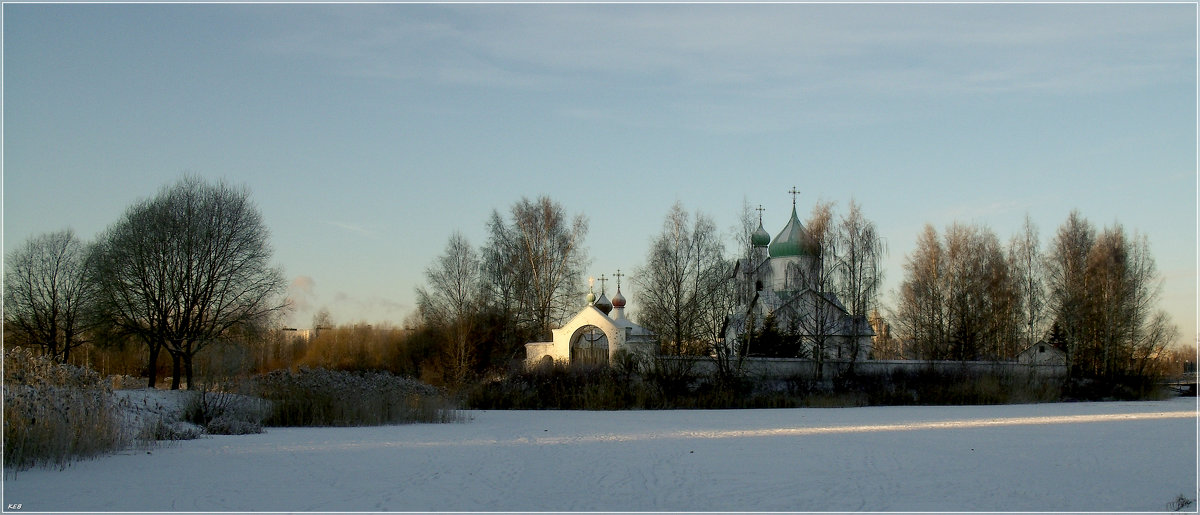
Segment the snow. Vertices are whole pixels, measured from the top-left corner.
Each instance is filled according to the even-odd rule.
[[[21,503],[21,511],[123,512],[256,511],[1165,511],[1178,496],[1197,498],[1196,398],[1156,402],[1074,403],[996,406],[687,411],[470,411],[466,422],[355,428],[268,428],[266,434],[206,437],[76,463],[65,470],[36,469],[19,473],[4,482],[3,503]]]

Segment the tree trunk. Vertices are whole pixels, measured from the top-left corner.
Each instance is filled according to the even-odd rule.
[[[188,352],[182,353],[182,359],[183,361],[186,385],[189,390],[193,388],[193,355],[188,348]]]
[[[178,352],[171,351],[167,349],[172,358],[173,367],[171,391],[180,389],[181,383],[181,358]]]
[[[148,388],[155,388],[157,380],[157,362],[161,349],[161,345],[156,343],[154,344],[149,344],[149,361],[147,369],[148,383]]]

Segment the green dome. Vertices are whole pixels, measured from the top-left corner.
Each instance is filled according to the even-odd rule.
[[[760,218],[760,223],[758,228],[751,234],[751,243],[753,247],[766,247],[770,242],[770,236],[764,229]]]
[[[797,217],[795,207],[793,207],[791,218],[788,223],[769,245],[769,257],[782,257],[801,256],[818,257],[820,248],[807,232]]]

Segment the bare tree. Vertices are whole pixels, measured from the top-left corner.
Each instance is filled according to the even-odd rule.
[[[954,223],[948,228],[941,242],[930,225],[918,240],[918,248],[908,260],[896,320],[903,337],[912,342],[918,355],[926,359],[954,359],[958,360],[1003,359],[1016,357],[1011,342],[1015,336],[1016,312],[1016,287],[1003,252],[994,233],[984,227]]]
[[[150,347],[149,386],[156,384],[155,362],[160,349],[166,349],[173,359],[172,388],[180,388],[181,376],[191,384],[193,356],[211,342],[229,336],[234,329],[267,323],[287,307],[281,296],[287,285],[280,269],[270,266],[269,234],[247,190],[222,184],[210,184],[196,177],[187,177],[148,200],[142,201],[129,208],[123,218],[101,235],[94,254],[96,276],[108,320],[125,331],[138,337]]]
[[[1037,228],[1028,214],[1026,214],[1021,233],[1013,237],[1009,246],[1009,258],[1019,294],[1019,306],[1024,335],[1023,343],[1025,347],[1031,346],[1038,341],[1046,331],[1046,318],[1045,268]]]
[[[490,300],[522,324],[530,326],[539,338],[548,338],[554,325],[562,321],[581,294],[581,274],[588,261],[583,243],[588,231],[587,220],[580,214],[569,220],[563,207],[545,195],[533,201],[523,198],[511,207],[512,222],[507,222],[495,211],[488,224],[490,239],[482,254]]]
[[[322,330],[327,329],[332,329],[335,325],[331,313],[327,307],[322,307],[315,313],[313,315],[311,323],[314,333],[318,333]]]
[[[935,360],[948,358],[949,325],[946,306],[945,278],[948,274],[945,253],[936,230],[932,225],[926,224],[923,231],[918,237],[916,249],[907,258],[904,266],[905,278],[900,287],[900,294],[894,318],[901,339],[907,341],[914,354],[925,359]]]
[[[824,364],[833,341],[833,335],[842,314],[833,309],[827,296],[833,293],[839,247],[832,202],[819,202],[813,205],[811,214],[805,224],[808,236],[816,249],[816,256],[807,262],[807,269],[798,272],[803,279],[798,282],[798,293],[804,294],[805,287],[810,291],[801,298],[807,306],[799,311],[798,328],[808,341],[815,364],[817,378],[822,379],[824,372]],[[839,347],[834,349],[835,355],[841,351]]]
[[[860,354],[860,332],[870,315],[876,311],[878,294],[884,275],[882,264],[886,249],[874,223],[866,219],[858,203],[851,199],[848,212],[839,220],[836,233],[838,254],[836,258],[835,290],[852,319],[849,337],[850,371]]]
[[[1095,240],[1095,229],[1078,211],[1072,211],[1065,222],[1059,227],[1046,262],[1046,279],[1049,297],[1048,305],[1054,315],[1054,319],[1065,335],[1067,359],[1071,371],[1075,370],[1080,359],[1079,352],[1086,318],[1085,303],[1088,293],[1085,277],[1088,257]]]
[[[730,303],[735,301],[729,278],[731,263],[724,258],[724,247],[718,236],[716,226],[710,218],[702,213],[689,214],[678,201],[666,215],[662,231],[651,243],[646,265],[638,270],[635,281],[638,285],[639,322],[659,335],[666,351],[673,355],[708,353],[722,336],[720,331]]]
[[[1145,236],[1128,238],[1120,224],[1106,228],[1098,234],[1088,255],[1084,277],[1087,294],[1084,301],[1085,325],[1079,354],[1086,373],[1101,377],[1115,377],[1126,374],[1142,374],[1177,333],[1165,313],[1155,310],[1162,286]]]
[[[456,231],[450,238],[444,252],[433,265],[426,268],[425,274],[428,288],[418,287],[416,292],[419,311],[426,321],[446,330],[447,342],[445,353],[449,367],[450,379],[454,384],[462,384],[470,373],[474,356],[474,349],[469,340],[469,335],[478,319],[477,315],[482,303],[480,261],[478,254],[460,232]]]
[[[94,289],[87,275],[85,247],[71,229],[34,236],[8,255],[6,262],[4,289],[4,316],[9,325],[17,333],[18,339],[41,348],[44,354],[57,361],[66,362],[70,357],[71,350],[85,343],[84,335],[91,322],[90,316],[95,304]]]

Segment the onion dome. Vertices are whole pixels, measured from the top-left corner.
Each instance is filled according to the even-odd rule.
[[[762,225],[761,216],[760,218],[758,227],[751,235],[751,243],[753,247],[767,247],[771,240],[770,236],[764,229]]]
[[[791,217],[788,223],[769,245],[769,254],[771,258],[780,257],[804,256],[819,257],[819,246],[806,231],[797,216],[794,205]]]
[[[596,297],[594,293],[590,291],[587,295],[586,298],[587,305],[594,305],[596,301]]]
[[[618,287],[617,293],[615,295],[612,300],[612,306],[616,308],[624,308],[626,304],[626,300]]]
[[[599,296],[595,301],[594,306],[606,314],[610,313],[613,308],[613,303],[609,301],[603,292]]]

